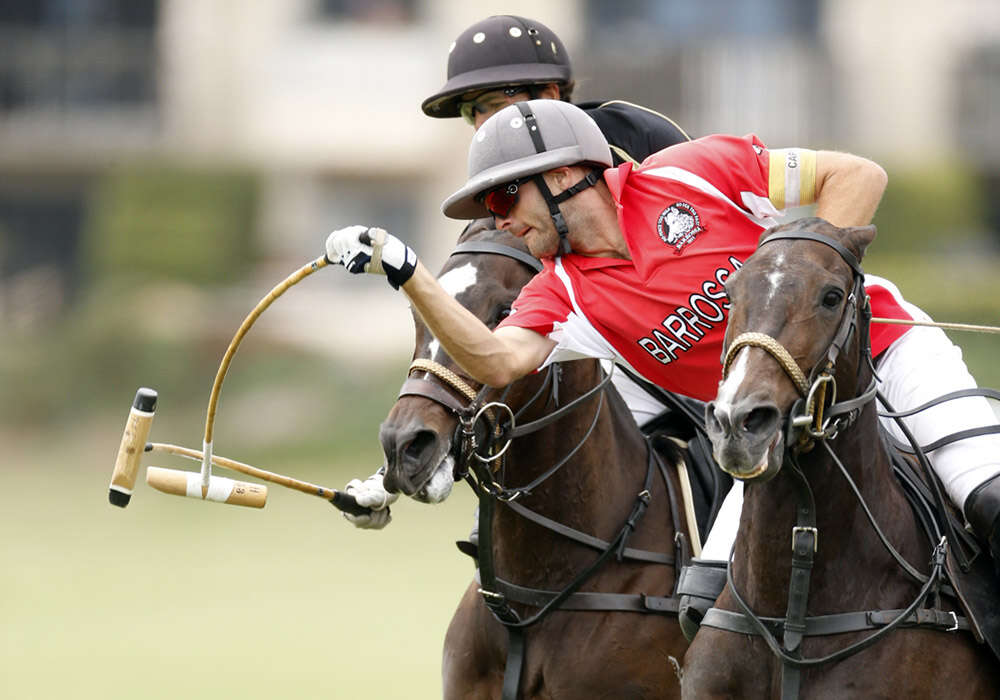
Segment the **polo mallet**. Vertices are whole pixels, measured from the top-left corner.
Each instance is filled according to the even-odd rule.
[[[210,468],[213,464],[292,489],[324,498],[340,510],[355,515],[371,513],[370,509],[360,506],[350,494],[263,470],[213,454],[213,432],[215,415],[222,384],[236,350],[249,329],[264,310],[289,288],[328,263],[325,255],[309,263],[293,273],[264,297],[244,320],[226,351],[215,378],[208,406],[202,451],[169,444],[147,442],[157,401],[157,391],[141,387],[137,392],[127,420],[115,464],[109,491],[109,502],[124,509],[130,501],[142,452],[164,452],[202,462],[200,473],[151,466],[147,468],[146,481],[152,487],[165,493],[218,502],[260,508],[266,504],[267,486],[213,475]]]

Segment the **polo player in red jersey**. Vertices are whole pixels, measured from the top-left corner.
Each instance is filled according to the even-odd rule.
[[[469,181],[443,203],[443,212],[461,220],[492,213],[498,227],[523,238],[532,253],[544,261],[544,269],[520,293],[509,316],[492,331],[445,292],[408,246],[381,230],[355,225],[329,234],[326,256],[354,272],[385,274],[393,287],[402,289],[445,350],[476,381],[499,388],[552,362],[588,357],[611,360],[661,388],[703,400],[713,398],[719,381],[727,309],[724,281],[754,251],[761,233],[775,224],[782,208],[815,203],[816,215],[841,228],[869,224],[887,182],[883,169],[867,159],[843,153],[797,149],[770,150],[755,137],[711,136],[663,149],[638,166],[627,162],[614,169],[607,141],[593,120],[576,106],[553,100],[533,100],[509,105],[489,118],[476,133],[469,151]],[[940,330],[873,323],[871,341],[882,390],[898,412],[948,392],[976,386],[957,349]],[[1000,505],[1000,452],[996,435],[984,435],[954,443],[934,452],[930,460],[947,491],[997,558]],[[906,419],[920,445],[961,429],[992,424],[996,421],[985,399],[970,396]],[[731,490],[702,552],[702,558],[726,559],[737,527],[742,489]],[[874,317],[925,320],[923,312],[904,301],[892,283],[866,276]]]

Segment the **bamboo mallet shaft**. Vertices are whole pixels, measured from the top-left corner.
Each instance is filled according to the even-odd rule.
[[[221,467],[305,493],[321,497],[327,500],[334,498],[338,493],[335,489],[331,489],[283,475],[267,471],[233,460],[213,454],[211,460],[213,465]],[[198,450],[170,444],[160,443],[148,443],[145,451],[162,452],[181,456],[200,462],[203,458],[203,453]]]

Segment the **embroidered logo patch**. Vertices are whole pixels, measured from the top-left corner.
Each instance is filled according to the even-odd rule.
[[[680,255],[685,247],[694,241],[697,235],[704,231],[700,221],[700,217],[694,207],[686,202],[676,202],[661,212],[657,221],[657,231],[659,236],[665,243],[674,247],[674,254]]]

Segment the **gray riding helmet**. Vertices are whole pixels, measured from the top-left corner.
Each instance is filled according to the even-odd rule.
[[[573,77],[568,54],[559,37],[549,28],[535,20],[513,15],[497,15],[482,20],[465,29],[453,43],[449,52],[447,75],[447,81],[441,89],[422,103],[422,109],[429,117],[450,118],[459,116],[458,104],[460,96],[471,91],[519,85],[568,84]]]
[[[545,99],[539,99],[512,104],[492,115],[474,134],[468,156],[468,180],[464,186],[446,199],[442,205],[442,212],[450,218],[465,220],[491,215],[477,197],[492,188],[520,178],[544,172],[557,167],[586,163],[609,167],[614,164],[607,140],[593,119],[581,109],[567,102]]]

